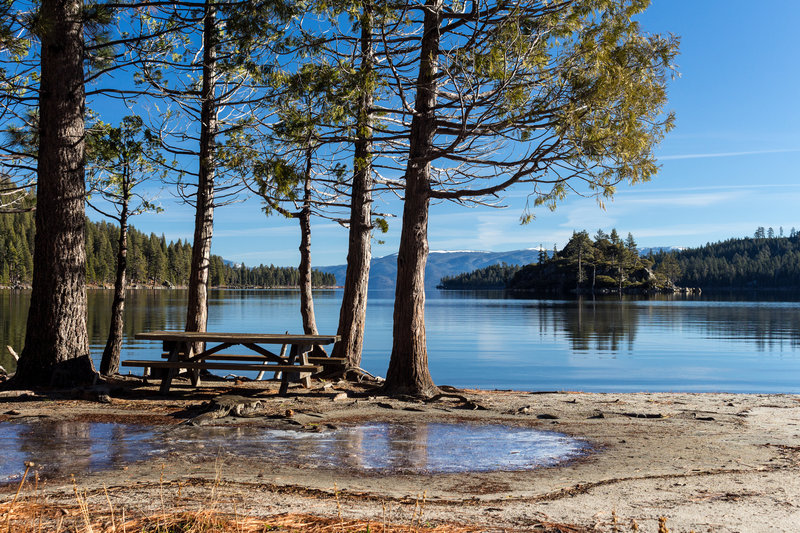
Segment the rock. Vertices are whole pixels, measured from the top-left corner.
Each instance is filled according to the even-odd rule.
[[[342,392],[337,394],[332,397],[332,401],[336,402],[341,401],[345,401],[349,398],[346,392]]]
[[[546,420],[556,420],[560,418],[558,416],[546,413],[542,413],[544,414],[539,414],[537,415],[537,419]]]

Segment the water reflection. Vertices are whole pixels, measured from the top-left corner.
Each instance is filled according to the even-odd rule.
[[[555,300],[519,299],[497,291],[493,292],[432,292],[426,302],[426,321],[430,369],[436,382],[460,387],[613,391],[634,390],[661,390],[755,392],[800,392],[795,376],[800,372],[800,303],[796,301],[727,301],[706,297],[665,296]],[[302,332],[297,290],[214,290],[210,292],[209,331]],[[184,327],[186,290],[130,290],[126,313],[123,359],[159,359],[161,344],[132,339],[135,332]],[[385,375],[392,344],[393,292],[371,291],[361,366],[375,375]],[[0,364],[10,370],[14,364],[3,348],[8,344],[21,351],[30,292],[0,290]],[[108,331],[112,291],[89,290],[89,337],[97,366]],[[316,316],[320,331],[333,333],[337,329],[341,291],[324,290],[315,294]]]
[[[60,476],[98,471],[122,466],[160,452],[148,444],[155,436],[152,430],[133,425],[74,421],[70,422],[43,422],[32,423],[0,423],[0,448],[3,452],[0,462],[0,482],[12,481],[20,477],[26,461],[32,461],[43,474]]]
[[[573,350],[584,351],[617,352],[624,349],[632,351],[635,344],[640,312],[638,308],[628,302],[621,301],[611,306],[601,305],[598,309],[598,302],[588,299],[581,298],[576,301],[552,307],[552,313],[540,312],[541,320],[552,320],[553,327],[563,330],[569,340]]]
[[[221,457],[244,457],[256,459],[265,464],[287,464],[308,468],[324,468],[386,473],[442,473],[503,470],[521,470],[555,465],[588,453],[587,443],[558,433],[498,425],[369,423],[316,432],[281,430],[252,427],[154,428],[123,424],[64,421],[33,423],[0,423],[0,446],[4,451],[0,461],[0,483],[16,480],[24,472],[24,461],[34,461],[44,476],[79,474],[116,468],[149,457],[174,453],[191,460]]]

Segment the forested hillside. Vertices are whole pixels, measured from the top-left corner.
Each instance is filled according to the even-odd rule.
[[[191,246],[188,241],[167,242],[163,235],[159,237],[152,233],[148,236],[130,227],[128,250],[128,276],[131,284],[150,285],[185,285],[188,280],[191,257]],[[30,284],[32,272],[33,237],[35,228],[33,212],[0,216],[0,285]],[[298,286],[299,278],[297,268],[268,266],[249,267],[226,264],[220,256],[212,255],[210,269],[210,281],[213,286],[241,287],[245,286],[272,287]],[[87,226],[87,281],[91,284],[105,285],[113,284],[119,228],[111,223],[88,221]],[[312,276],[312,283],[316,286],[331,286],[336,284],[334,275],[314,270]]]
[[[464,273],[454,276],[448,276],[441,278],[441,281],[437,288],[449,290],[492,289],[504,289],[509,281],[522,267],[519,265],[508,265],[504,263],[497,265],[493,265],[470,272]]]
[[[762,227],[757,229],[753,238],[744,238],[732,239],[674,253],[654,255],[656,266],[672,255],[681,273],[677,278],[679,285],[707,288],[800,288],[800,234],[793,229],[788,237],[776,236],[771,227],[766,233]]]

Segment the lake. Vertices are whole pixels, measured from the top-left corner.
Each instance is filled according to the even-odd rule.
[[[799,301],[713,299],[706,297],[661,296],[648,298],[517,299],[500,292],[458,292],[430,291],[427,298],[426,317],[430,369],[436,384],[489,389],[601,391],[611,392],[662,391],[800,393],[800,305]],[[210,292],[209,331],[300,333],[299,292],[290,290],[216,290]],[[130,290],[127,305],[123,358],[160,358],[160,343],[133,340],[135,332],[162,329],[183,329],[187,293],[182,290]],[[375,375],[385,375],[391,350],[393,291],[370,291],[362,367]],[[0,290],[0,366],[14,366],[4,348],[8,344],[20,353],[23,343],[29,291]],[[89,330],[96,366],[107,337],[112,290],[89,290]],[[336,333],[341,290],[322,290],[314,292],[319,332]]]

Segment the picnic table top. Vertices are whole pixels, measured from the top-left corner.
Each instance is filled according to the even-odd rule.
[[[240,344],[257,344],[261,343],[272,344],[332,344],[340,338],[336,335],[275,334],[241,333],[219,332],[164,331],[151,331],[134,334],[134,339],[146,340],[197,342],[214,342]]]

